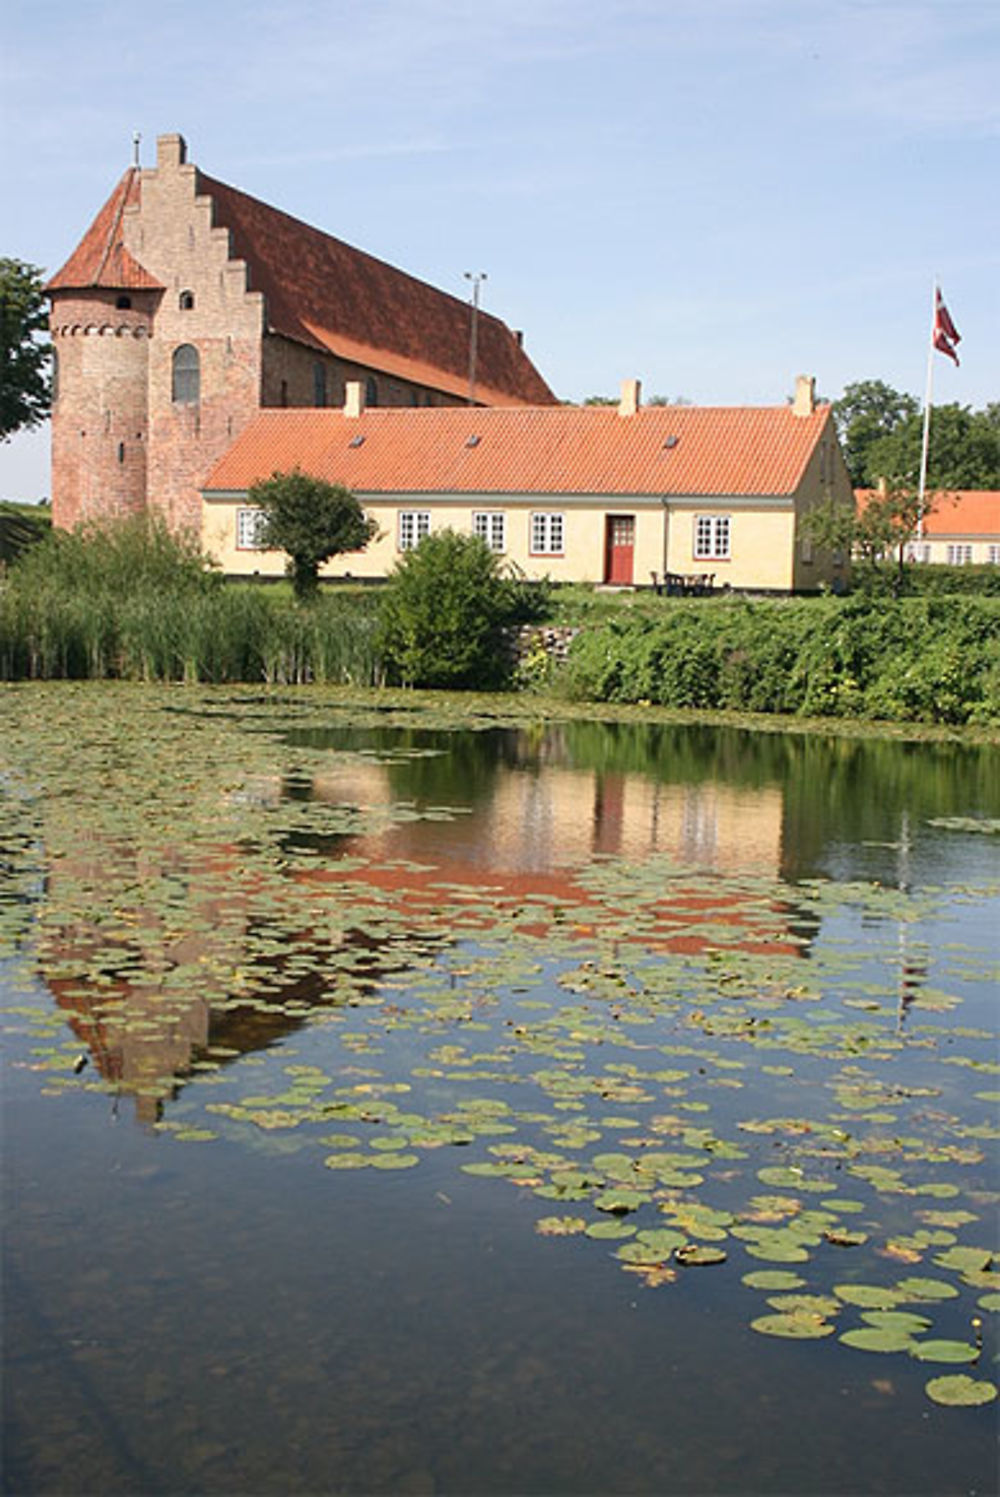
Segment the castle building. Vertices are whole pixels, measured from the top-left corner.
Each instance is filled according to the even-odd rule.
[[[555,397],[522,348],[521,337],[499,320],[231,187],[212,179],[188,162],[184,139],[176,134],[159,137],[155,169],[128,168],[70,258],[49,282],[55,375],[52,429],[53,523],[66,528],[89,518],[157,510],[174,526],[200,526],[203,478],[253,419],[265,407],[343,407],[348,384],[362,386],[367,407],[554,405]],[[475,316],[475,384],[470,388],[471,316]]]

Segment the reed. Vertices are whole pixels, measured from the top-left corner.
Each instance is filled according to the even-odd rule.
[[[0,678],[7,680],[113,678],[148,681],[374,684],[381,675],[374,642],[376,599],[365,595],[324,593],[305,608],[285,590],[226,583],[207,568],[192,537],[172,535],[159,520],[142,517],[51,536],[11,565],[0,585]]]

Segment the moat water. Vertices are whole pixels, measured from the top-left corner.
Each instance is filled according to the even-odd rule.
[[[4,1491],[17,1494],[411,1493],[986,1494],[997,1487],[997,1170],[1000,757],[996,749],[641,723],[515,721],[496,703],[349,702],[333,694],[84,685],[9,689],[3,701],[0,912],[4,1133]]]

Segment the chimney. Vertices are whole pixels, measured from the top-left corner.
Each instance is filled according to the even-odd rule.
[[[363,383],[359,381],[348,381],[345,385],[345,395],[343,413],[345,417],[357,418],[361,416],[365,408],[365,392]]]
[[[523,348],[523,341],[524,335],[522,330],[517,329],[513,331],[513,336],[516,343],[519,348]]]
[[[168,134],[157,137],[157,168],[161,170],[168,168],[176,168],[186,163],[187,157],[187,147],[183,136],[179,134]]]
[[[621,397],[618,409],[618,414],[623,417],[631,416],[637,413],[641,403],[641,381],[637,379],[627,379],[622,382],[621,389]]]
[[[815,394],[815,377],[800,374],[796,377],[794,397],[792,403],[792,412],[795,416],[804,417],[811,416],[814,412],[816,407]]]

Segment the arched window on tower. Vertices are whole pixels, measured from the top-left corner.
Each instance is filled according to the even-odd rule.
[[[379,403],[379,395],[378,386],[374,376],[368,376],[366,383],[366,394],[365,399],[367,407],[377,407]]]
[[[193,310],[195,305],[194,293],[189,290],[185,290],[180,293],[179,300],[179,309],[183,311]]]
[[[174,403],[185,404],[198,404],[200,399],[200,358],[197,350],[193,345],[185,344],[175,348],[172,359],[172,399]]]

